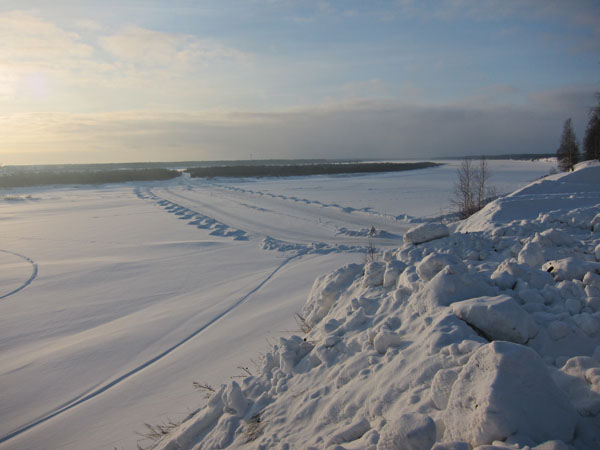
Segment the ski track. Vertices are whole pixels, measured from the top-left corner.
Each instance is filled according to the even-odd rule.
[[[0,250],[0,252],[11,254],[18,257],[23,259],[31,264],[32,268],[32,273],[30,277],[19,287],[5,294],[0,296],[0,300],[4,299],[19,292],[31,284],[38,274],[38,264],[28,257],[11,251],[5,250]]]
[[[106,384],[97,388],[93,388],[66,402],[30,423],[20,427],[6,435],[0,438],[0,444],[10,440],[35,427],[100,395],[162,359],[226,316],[246,301],[252,295],[262,288],[275,274],[291,261],[304,255],[305,253],[300,252],[287,258],[280,264],[264,279],[255,287],[244,295],[234,303],[218,314],[192,333],[180,341],[168,348],[149,360],[141,364]]]

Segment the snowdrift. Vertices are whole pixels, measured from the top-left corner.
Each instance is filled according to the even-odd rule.
[[[263,357],[261,373],[222,386],[210,398],[207,405],[156,445],[162,449],[214,449],[219,448],[278,449],[469,449],[473,448],[600,449],[600,165],[582,164],[575,172],[548,177],[494,202],[459,226],[423,225],[407,234],[401,248],[383,253],[380,261],[348,265],[317,279],[302,312],[306,334],[283,338]]]

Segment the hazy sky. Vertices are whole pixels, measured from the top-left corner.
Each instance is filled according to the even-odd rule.
[[[0,164],[266,158],[283,157],[306,158],[425,158],[433,156],[493,153],[555,152],[565,118],[572,117],[579,139],[583,138],[589,108],[595,104],[594,93],[600,90],[600,2],[596,0],[381,0],[297,1],[289,0],[102,0],[1,0],[0,5]]]

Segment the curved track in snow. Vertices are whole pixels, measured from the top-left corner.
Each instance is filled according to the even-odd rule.
[[[280,264],[266,277],[256,286],[245,294],[235,302],[186,337],[147,361],[143,363],[105,384],[90,391],[83,393],[67,402],[66,402],[31,422],[18,428],[4,436],[0,437],[0,444],[5,442],[61,414],[98,396],[121,383],[162,359],[226,316],[246,301],[252,295],[262,288],[279,271],[291,261],[304,255],[300,253],[286,259]]]
[[[38,265],[30,258],[24,255],[10,251],[6,250],[0,250],[1,252],[13,255],[18,257],[26,261],[31,264],[32,268],[32,272],[30,276],[22,285],[15,289],[7,293],[0,296],[0,300],[4,299],[17,293],[24,289],[31,284],[38,274]]]

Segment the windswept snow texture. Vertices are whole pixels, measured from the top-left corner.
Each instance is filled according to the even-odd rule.
[[[201,410],[160,441],[156,448],[167,449],[380,449],[582,449],[600,449],[600,258],[597,253],[600,237],[600,165],[581,164],[575,172],[551,176],[500,199],[447,233],[425,233],[421,226],[406,234],[428,239],[405,239],[403,245],[363,264],[348,264],[316,279],[302,312],[306,334],[281,337],[263,356],[261,371],[220,387]],[[557,199],[552,210],[548,197]]]
[[[485,234],[472,234],[454,258],[431,258],[431,266],[414,269],[421,249],[457,239],[455,235],[418,246],[401,261],[397,250],[407,229],[446,212],[458,161],[444,167],[392,174],[272,179],[193,180],[185,176],[171,181],[100,186],[31,188],[2,191],[0,204],[0,449],[134,449],[148,425],[184,420],[206,402],[191,383],[210,383],[218,393],[174,435],[185,447],[254,446],[289,442],[295,449],[321,437],[315,446],[389,445],[406,440],[411,446],[428,445],[440,434],[439,417],[428,413],[427,384],[439,365],[439,349],[461,336],[468,341],[460,346],[461,361],[486,340],[449,310],[443,318],[427,311],[435,324],[415,319],[395,306],[414,291],[415,296],[428,287],[420,277],[430,278],[429,287],[453,279],[457,284],[455,300],[469,299],[461,289],[472,285],[481,288],[478,297],[500,295],[489,281],[497,263],[484,255],[493,252]],[[574,270],[566,258],[580,258],[583,247],[570,245],[570,224],[557,223],[552,233],[542,233],[523,255],[526,267],[507,265],[497,279],[505,283],[528,276],[529,287],[548,284],[545,292],[565,312],[550,312],[539,290],[521,289],[518,306],[531,315],[529,303],[539,301],[541,318],[553,313],[547,333],[539,332],[539,343],[555,361],[567,361],[572,339],[590,355],[597,326],[597,300],[579,295],[598,288],[597,279],[586,272],[581,284],[553,277],[568,277]],[[587,393],[588,379],[597,380],[593,359],[570,362],[556,385],[582,401],[573,406],[593,421],[597,405]],[[552,162],[501,162],[491,162],[493,181],[501,191],[511,191],[548,172]],[[305,342],[293,315],[301,310],[308,295],[311,300],[305,311],[313,330]],[[371,241],[378,252],[387,250],[386,259],[372,262],[362,277],[366,248]],[[453,349],[445,375],[438,380],[460,379]],[[395,400],[418,385],[409,410],[403,410]],[[503,252],[517,250],[515,238],[499,236]],[[556,261],[556,275],[527,265]],[[436,401],[450,404],[450,394],[440,382]],[[445,298],[427,306],[438,312]],[[473,265],[483,268],[475,280],[471,274]],[[448,260],[456,274],[439,266]],[[345,265],[337,278],[326,275]],[[433,333],[417,332],[427,325]],[[256,376],[244,379],[248,370]]]

